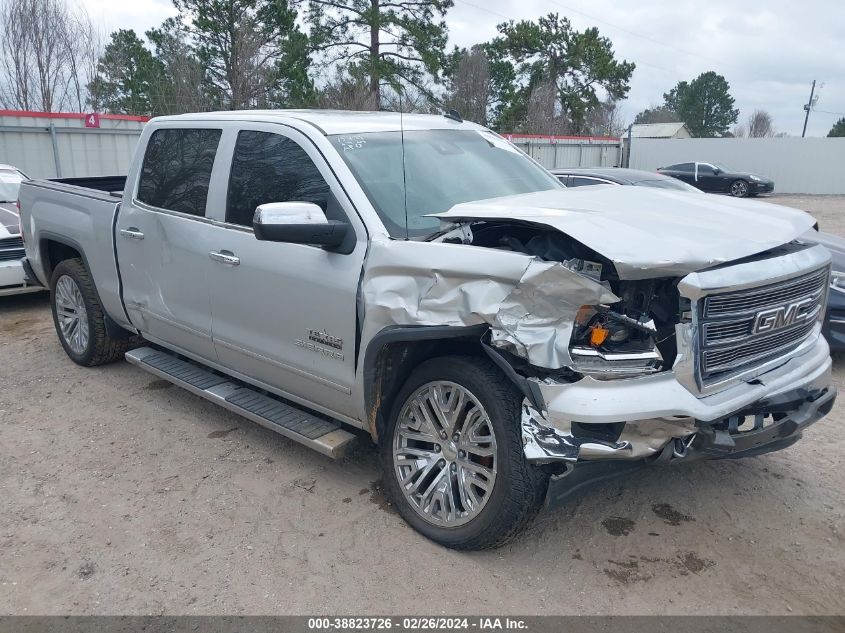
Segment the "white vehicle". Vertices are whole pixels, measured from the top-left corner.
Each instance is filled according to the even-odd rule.
[[[20,183],[28,177],[13,166],[0,164],[0,296],[24,293],[43,290],[39,284],[30,282],[23,268],[22,261],[25,253],[20,227],[19,212],[17,204]]]
[[[801,241],[815,220],[801,211],[756,202],[641,187],[566,187],[497,134],[454,117],[318,111],[247,111],[182,115],[152,120],[145,128],[127,177],[24,182],[20,198],[28,261],[40,282],[50,287],[57,334],[70,359],[86,367],[122,359],[327,455],[337,455],[355,436],[343,426],[364,429],[381,448],[385,488],[402,516],[424,535],[451,548],[474,549],[498,546],[519,532],[546,501],[555,505],[589,481],[643,466],[755,455],[788,447],[832,407],[835,396],[828,345],[820,334],[830,275],[830,255],[823,247]]]

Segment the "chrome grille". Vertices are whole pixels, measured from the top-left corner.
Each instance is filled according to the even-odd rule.
[[[712,383],[726,376],[750,369],[759,364],[786,354],[795,349],[813,333],[826,300],[829,275],[829,266],[788,280],[741,291],[707,296],[701,304],[699,369],[703,383]],[[797,303],[802,304],[802,312],[810,316],[792,321],[778,316],[789,314],[790,307]],[[755,324],[768,314],[774,325],[767,330],[755,332]]]
[[[768,307],[782,303],[788,303],[806,297],[817,289],[821,285],[826,288],[829,271],[828,267],[788,281],[751,290],[707,297],[705,304],[705,318],[714,317],[725,315],[750,314],[762,308]]]
[[[4,239],[0,239],[0,261],[4,261],[22,259],[25,254],[24,246],[22,238],[18,236]]]

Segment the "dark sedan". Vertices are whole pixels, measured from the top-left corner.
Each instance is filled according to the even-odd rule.
[[[569,169],[554,169],[550,171],[567,187],[573,187],[609,184],[650,187],[700,193],[699,190],[674,178],[654,172],[623,168],[573,168]]]
[[[698,162],[687,162],[659,168],[658,172],[678,179],[706,192],[719,193],[727,193],[736,197],[755,196],[762,193],[772,193],[774,189],[774,183],[771,179],[750,173],[733,171],[722,165],[716,163]]]
[[[845,351],[845,239],[829,233],[821,232],[811,232],[804,236],[805,240],[823,245],[830,251],[832,258],[832,270],[829,297],[823,332],[833,351]]]

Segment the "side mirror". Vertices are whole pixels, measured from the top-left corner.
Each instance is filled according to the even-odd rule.
[[[714,175],[718,175],[721,173],[721,169],[717,168],[714,168],[713,171]]]
[[[281,202],[258,205],[254,215],[253,224],[255,236],[257,240],[315,245],[330,247],[340,246],[346,236],[349,226],[346,222],[335,220],[328,220],[320,207],[311,202]]]

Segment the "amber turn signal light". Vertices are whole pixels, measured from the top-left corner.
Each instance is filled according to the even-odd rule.
[[[602,345],[608,337],[609,333],[609,330],[605,328],[600,324],[599,324],[592,327],[590,331],[590,344],[595,347]]]

